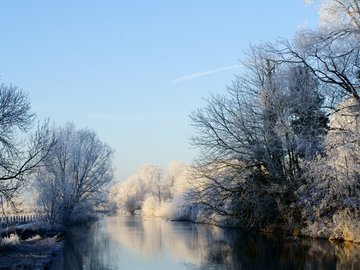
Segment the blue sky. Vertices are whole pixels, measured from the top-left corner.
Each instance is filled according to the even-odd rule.
[[[243,56],[250,43],[275,39],[279,37],[291,38],[294,32],[306,23],[311,27],[316,25],[318,17],[316,5],[305,5],[302,0],[258,1],[183,0],[175,1],[90,1],[15,1],[5,0],[0,2],[0,82],[7,84],[11,83],[27,91],[31,100],[33,109],[41,119],[49,118],[59,125],[71,121],[79,127],[89,127],[95,130],[101,139],[111,145],[115,152],[116,181],[125,179],[143,164],[148,163],[165,167],[171,160],[179,160],[190,163],[197,152],[191,147],[189,138],[195,133],[188,116],[192,111],[204,105],[209,92],[223,92],[235,75],[242,72],[238,62]]]

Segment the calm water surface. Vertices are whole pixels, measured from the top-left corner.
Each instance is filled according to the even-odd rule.
[[[67,237],[63,252],[57,256],[50,270],[88,270],[143,269],[168,269],[172,270],[181,269],[360,269],[360,245],[354,244],[305,239],[296,241],[288,240],[278,240],[273,238],[205,225],[199,225],[182,222],[169,222],[159,219],[145,219],[139,216],[120,216],[108,218],[97,223],[90,228],[75,228]]]

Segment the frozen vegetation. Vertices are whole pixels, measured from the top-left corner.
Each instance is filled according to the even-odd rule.
[[[294,235],[303,235],[360,242],[360,181],[359,160],[360,64],[360,10],[358,0],[323,0],[320,9],[321,23],[318,29],[303,29],[296,33],[292,41],[281,40],[252,46],[243,62],[244,72],[236,77],[225,93],[211,95],[206,106],[194,112],[191,117],[197,132],[192,141],[199,150],[199,155],[191,166],[172,164],[166,172],[155,166],[145,166],[127,180],[118,184],[112,189],[111,198],[120,211],[126,211],[132,214],[141,209],[143,215],[216,224],[265,231],[278,231]]]

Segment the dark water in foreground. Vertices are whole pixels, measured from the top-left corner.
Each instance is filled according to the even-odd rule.
[[[355,244],[306,239],[295,241],[278,240],[256,234],[248,234],[237,230],[223,229],[217,227],[180,222],[169,222],[159,219],[144,219],[139,216],[121,216],[108,218],[87,229],[81,228],[74,229],[68,237],[65,243],[63,252],[57,257],[52,266],[51,270],[81,270],[88,270],[143,269],[168,269],[172,270],[181,269],[360,269],[360,245]]]

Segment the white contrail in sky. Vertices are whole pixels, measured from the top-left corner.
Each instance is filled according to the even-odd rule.
[[[114,115],[102,113],[88,113],[88,116],[89,118],[98,119],[104,120],[109,119],[113,119],[114,117]]]
[[[172,84],[187,80],[190,80],[195,78],[209,75],[220,72],[228,70],[235,69],[241,67],[240,63],[235,65],[227,66],[222,67],[217,69],[200,72],[187,75],[177,78],[171,81]]]

